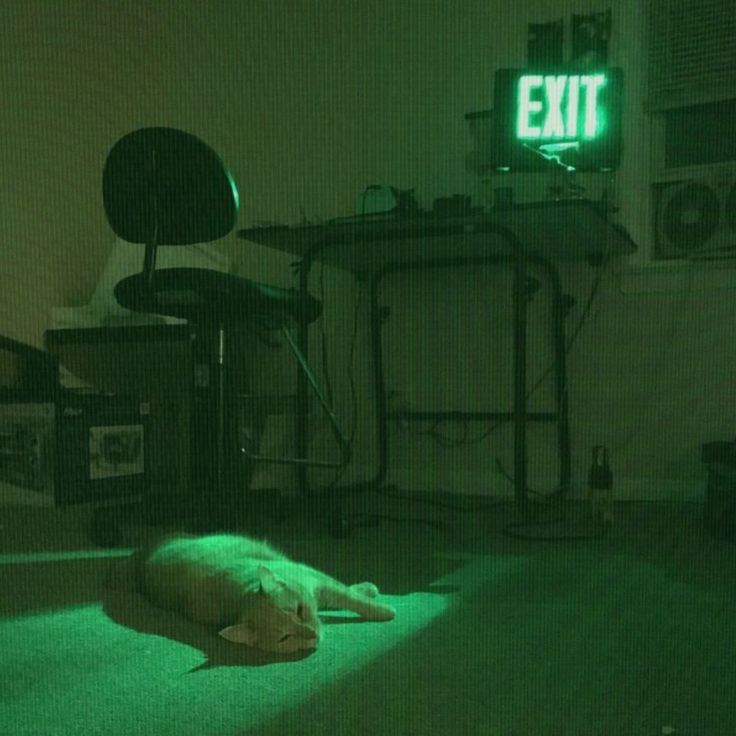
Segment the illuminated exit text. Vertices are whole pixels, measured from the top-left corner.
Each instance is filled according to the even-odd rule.
[[[517,116],[517,137],[521,139],[553,140],[578,138],[593,139],[602,132],[605,117],[600,107],[599,91],[606,85],[606,76],[602,74],[589,75],[523,75],[518,79]]]

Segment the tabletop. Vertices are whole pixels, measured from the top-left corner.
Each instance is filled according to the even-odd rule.
[[[598,203],[583,199],[529,203],[454,217],[440,217],[430,213],[421,216],[403,217],[394,213],[338,218],[319,224],[258,227],[238,230],[237,237],[302,257],[307,257],[357,273],[373,273],[387,266],[452,257],[513,256],[519,246],[527,256],[537,256],[549,260],[574,260],[599,259],[605,256],[630,254],[636,251],[636,245],[623,228],[607,217],[604,208]],[[503,235],[507,230],[517,239],[514,243]]]

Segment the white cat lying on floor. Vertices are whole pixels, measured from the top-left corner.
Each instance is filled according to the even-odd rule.
[[[220,635],[231,641],[268,651],[286,653],[315,648],[321,638],[318,610],[324,608],[350,609],[368,620],[385,621],[393,619],[396,611],[376,600],[378,588],[369,582],[348,586],[313,568],[293,561],[266,543],[239,535],[221,534],[204,536],[177,535],[166,539],[155,547],[137,554],[137,573],[140,590],[154,605],[177,612],[195,622],[220,628]]]

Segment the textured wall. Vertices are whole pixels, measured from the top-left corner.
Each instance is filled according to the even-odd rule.
[[[114,242],[101,208],[100,177],[107,150],[119,136],[141,125],[176,125],[203,136],[229,162],[241,192],[241,227],[264,221],[290,223],[353,213],[357,196],[370,183],[412,188],[425,207],[436,197],[463,191],[476,196],[480,183],[464,164],[473,144],[463,114],[491,107],[494,68],[524,64],[527,24],[607,7],[605,3],[525,2],[320,2],[127,2],[27,0],[0,7],[0,83],[5,97],[0,120],[0,160],[5,180],[0,192],[0,333],[40,345],[51,307],[86,304]],[[715,290],[704,272],[694,293],[680,282],[652,291],[645,273],[629,291],[623,264],[604,280],[595,321],[585,327],[570,359],[575,483],[583,485],[591,444],[610,443],[615,471],[632,495],[661,495],[700,481],[699,442],[728,436],[732,424],[731,371],[734,343],[727,331],[735,300],[728,278]],[[407,283],[389,294],[405,327],[386,334],[395,372],[387,377],[390,389],[418,393],[410,401],[423,402],[434,389],[447,406],[484,407],[497,400],[503,387],[475,377],[491,364],[502,374],[509,338],[503,304],[489,303],[489,277],[479,273],[468,281],[456,276],[442,285],[445,300],[463,293],[458,313],[437,309],[437,297]],[[644,108],[642,22],[638,2],[615,3],[611,61],[626,72],[625,151],[614,192],[624,223],[645,251],[649,240],[648,158],[650,134]],[[495,457],[510,458],[509,437],[458,449],[441,449],[429,440],[399,435],[397,474],[404,485],[463,491],[509,490],[495,466]],[[325,268],[326,335],[340,416],[351,423],[348,356],[354,300],[350,278]],[[359,399],[357,476],[372,474],[374,452],[366,335],[362,326],[355,361]],[[284,285],[292,284],[289,256],[245,245],[232,235],[217,245],[234,257],[239,271]],[[532,482],[542,489],[552,486],[557,469],[548,437],[532,438]],[[579,300],[568,327],[576,325],[593,276],[589,270],[564,270],[565,285]],[[533,378],[547,368],[543,332],[533,326]],[[491,314],[488,330],[469,316],[477,301]]]

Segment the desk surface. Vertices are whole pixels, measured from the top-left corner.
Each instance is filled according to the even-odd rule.
[[[353,272],[371,273],[391,264],[420,262],[435,258],[513,255],[512,245],[494,229],[505,228],[514,234],[527,255],[553,260],[581,260],[634,253],[637,246],[622,228],[608,220],[600,206],[588,200],[565,200],[526,204],[462,217],[438,217],[431,214],[416,218],[398,217],[392,214],[350,218],[340,218],[318,225],[258,227],[238,231],[238,237],[302,257],[306,256]]]

